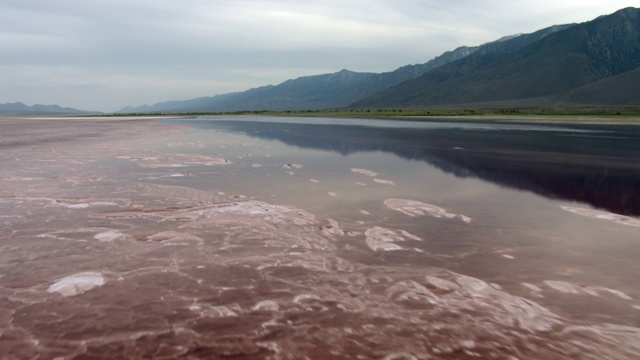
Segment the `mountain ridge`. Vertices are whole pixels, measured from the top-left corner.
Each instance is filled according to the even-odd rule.
[[[554,25],[531,33],[509,35],[478,46],[462,46],[437,56],[425,63],[402,66],[392,71],[380,73],[358,72],[345,69],[332,73],[299,77],[274,85],[261,86],[243,91],[185,100],[164,101],[152,105],[126,106],[115,113],[182,113],[260,111],[294,111],[336,109],[385,109],[405,108],[507,106],[640,106],[640,92],[635,90],[640,79],[640,16],[640,8],[629,7],[579,24]],[[28,106],[22,103],[0,104],[0,115],[38,115],[93,114],[99,113],[51,105],[38,105]]]
[[[61,107],[58,105],[48,105],[36,104],[29,106],[21,102],[17,102],[13,103],[8,103],[0,104],[0,115],[7,116],[43,115],[72,115],[95,114],[100,114],[100,112],[80,110],[68,107]]]
[[[200,98],[190,100],[161,102],[150,106],[128,107],[121,109],[117,113],[146,112],[219,112],[265,110],[298,110],[338,108],[344,108],[362,99],[450,63],[464,58],[477,52],[486,53],[497,47],[507,52],[514,44],[527,43],[573,24],[567,25],[555,25],[539,31],[534,34],[522,34],[505,36],[497,40],[477,46],[461,46],[451,51],[447,51],[423,64],[406,65],[389,72],[377,73],[369,73],[355,72],[344,69],[335,73],[307,76],[289,80],[277,85],[269,85],[240,92]]]
[[[512,53],[494,53],[492,57],[477,53],[424,74],[419,77],[397,85],[350,105],[355,108],[378,107],[405,107],[414,108],[434,106],[461,106],[480,103],[546,97],[551,101],[554,95],[630,71],[640,66],[640,16],[640,9],[626,8],[607,16],[602,16],[591,21],[564,28],[543,37]]]

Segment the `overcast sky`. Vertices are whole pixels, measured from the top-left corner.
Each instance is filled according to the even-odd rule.
[[[127,105],[153,104],[160,101],[188,99],[244,90],[262,85],[277,84],[291,78],[334,72],[343,69],[366,72],[386,72],[408,64],[423,63],[444,52],[463,45],[474,46],[511,34],[531,32],[555,24],[583,22],[628,6],[640,7],[640,0],[517,0],[324,0],[43,0],[0,0],[0,103],[21,101],[27,104],[55,104],[88,110],[115,111]]]

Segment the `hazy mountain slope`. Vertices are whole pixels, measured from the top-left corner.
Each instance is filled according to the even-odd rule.
[[[480,47],[461,47],[452,51],[448,51],[424,64],[408,65],[391,72],[381,73],[365,73],[353,72],[346,69],[336,73],[303,77],[287,81],[258,93],[241,93],[225,102],[205,108],[202,110],[217,111],[262,110],[296,110],[338,108],[345,107],[358,100],[406,80],[411,79],[440,66],[467,56],[477,50]]]
[[[424,64],[407,65],[393,71],[379,74],[371,73],[360,73],[344,70],[336,73],[302,77],[286,81],[276,86],[271,85],[252,89],[243,92],[233,93],[182,101],[171,101],[158,103],[150,106],[127,107],[118,111],[119,113],[152,112],[196,112],[219,111],[262,110],[289,110],[335,108],[344,107],[360,99],[409,79],[414,78],[441,65],[460,59],[476,51],[479,47],[469,47],[463,46],[452,51],[448,51]]]
[[[45,105],[37,104],[32,106],[28,106],[20,102],[0,104],[0,115],[7,116],[51,115],[63,115],[70,114],[68,115],[91,114],[98,114],[98,112],[87,111],[66,107],[61,107],[57,105]]]
[[[390,72],[380,73],[360,73],[344,70],[336,73],[302,77],[286,81],[278,85],[255,88],[242,92],[200,98],[191,100],[162,102],[151,106],[126,107],[118,113],[178,112],[213,112],[255,110],[294,110],[342,108],[371,95],[407,80],[416,78],[425,73],[478,52],[485,54],[492,54],[497,51],[509,53],[546,35],[571,25],[551,27],[532,34],[511,35],[489,43],[474,47],[463,46],[446,52],[424,64],[407,65]]]
[[[443,67],[451,63],[473,57],[471,61],[463,62],[464,66],[455,68],[456,74],[472,72],[501,56],[512,53],[550,34],[573,25],[551,26],[531,34],[506,36],[496,41],[474,47],[460,47],[452,51],[448,51],[424,64],[408,65],[387,73],[362,73],[345,70],[336,73],[302,77],[286,81],[278,85],[261,87],[241,92],[183,101],[172,101],[159,103],[151,106],[128,107],[119,111],[120,113],[165,112],[213,112],[255,110],[296,110],[342,108],[391,87]]]
[[[567,92],[559,94],[549,99],[557,104],[594,105],[640,105],[640,91],[637,90],[640,86],[640,67],[631,71],[582,86]]]
[[[286,81],[276,86],[265,88],[261,91],[252,91],[240,93],[219,104],[206,106],[201,110],[214,111],[264,110],[296,110],[341,107],[349,104],[349,91],[355,86],[377,75],[372,73],[361,73],[343,70],[336,73],[302,77]]]
[[[417,107],[452,104],[458,105],[483,102],[520,99],[545,96],[565,91],[631,70],[640,65],[640,9],[628,8],[612,14],[550,34],[513,52],[491,51],[485,54],[477,52],[472,55],[429,72],[416,79],[410,80],[354,104],[353,107]],[[517,38],[503,42],[509,43]]]
[[[196,108],[218,103],[224,101],[238,93],[230,93],[228,94],[217,95],[212,97],[204,97],[188,100],[179,101],[181,100],[162,102],[150,106],[148,105],[144,105],[135,107],[129,106],[117,111],[120,113],[134,113],[138,112],[142,113],[159,112],[163,112],[181,108]]]

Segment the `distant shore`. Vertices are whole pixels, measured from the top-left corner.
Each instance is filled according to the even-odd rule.
[[[164,119],[171,118],[192,118],[198,116],[263,116],[286,117],[320,117],[422,121],[446,122],[450,121],[459,122],[483,122],[573,125],[607,125],[640,126],[640,110],[634,109],[606,109],[597,111],[585,109],[565,109],[550,111],[537,109],[521,110],[488,109],[482,110],[452,109],[442,110],[318,110],[296,111],[249,111],[210,113],[146,114],[120,114],[67,116],[0,116],[0,120],[56,120],[79,121],[130,121]]]

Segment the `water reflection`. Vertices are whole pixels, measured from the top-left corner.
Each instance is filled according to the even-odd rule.
[[[236,132],[263,139],[277,140],[289,145],[335,152],[345,155],[360,152],[380,151],[394,154],[404,159],[424,161],[446,172],[461,177],[474,177],[512,188],[529,191],[545,197],[586,203],[598,208],[625,215],[640,215],[640,132],[632,129],[593,128],[585,129],[490,124],[486,126],[459,124],[430,124],[433,126],[397,127],[333,124],[311,124],[292,121],[282,122],[278,121],[230,120],[217,119],[212,121],[194,120],[187,123],[202,128],[213,128]]]

